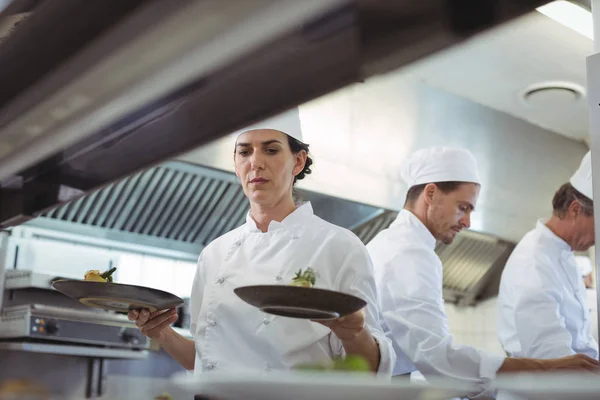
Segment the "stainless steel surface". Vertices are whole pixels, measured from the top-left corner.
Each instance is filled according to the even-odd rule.
[[[73,356],[84,357],[92,357],[112,359],[144,359],[148,357],[148,351],[134,351],[122,349],[106,348],[78,346],[73,346],[58,344],[31,343],[25,342],[0,342],[0,350],[21,351],[37,353],[42,353]]]
[[[6,271],[4,275],[5,279],[5,283],[4,286],[5,290],[32,288],[51,290],[52,288],[51,283],[53,279],[57,278],[57,275],[18,269],[14,269]]]
[[[103,347],[113,347],[131,350],[149,349],[150,342],[148,338],[141,334],[136,326],[123,315],[117,315],[105,312],[94,312],[43,305],[31,304],[5,308],[0,312],[0,338],[14,340],[44,342],[49,344],[62,345],[91,345]]]
[[[600,174],[600,90],[600,53],[588,57],[587,62],[587,78],[590,121],[590,129],[592,160],[592,177],[594,201],[594,210],[595,244],[595,283],[597,294],[598,329],[600,330],[600,270],[599,266],[600,260]],[[600,9],[593,9],[594,14],[600,12]],[[600,29],[598,26],[594,26],[595,29]]]
[[[466,306],[474,305],[478,302],[497,295],[499,286],[499,278],[508,257],[514,248],[514,244],[489,236],[467,231],[462,231],[450,246],[439,243],[436,247],[436,252],[442,261],[443,269],[443,284],[444,300]]]
[[[534,228],[537,219],[552,214],[551,201],[554,193],[575,171],[587,149],[585,144],[560,136],[521,120],[428,85],[412,75],[408,70],[399,70],[338,91],[300,106],[300,114],[304,140],[310,144],[316,162],[311,175],[299,183],[299,188],[358,202],[387,210],[397,211],[402,208],[407,188],[400,176],[401,164],[407,155],[420,148],[439,145],[458,146],[469,149],[477,159],[482,179],[482,187],[477,206],[471,221],[471,230],[492,235],[515,243],[528,231]],[[177,158],[177,159],[233,172],[231,138],[224,138]]]
[[[33,316],[55,318],[61,318],[89,322],[105,323],[117,325],[123,324],[130,326],[135,325],[129,320],[126,315],[103,311],[86,309],[82,310],[59,307],[42,304],[31,304],[6,308],[2,310],[2,315],[7,316],[17,315],[22,315],[23,311],[31,312]]]
[[[154,245],[199,253],[203,246],[215,238],[244,223],[249,206],[242,190],[234,175],[228,173],[206,169],[202,170],[180,164],[156,167],[125,179],[77,200],[43,214],[42,218],[98,228],[105,230],[133,233],[132,240],[145,237],[161,238]]]
[[[0,231],[0,310],[2,310],[4,296],[7,265],[8,243],[9,231]]]
[[[127,32],[128,27],[125,23],[69,62],[74,65],[112,42],[115,51],[81,76],[54,93],[37,107],[20,113],[17,119],[4,126],[0,135],[3,144],[0,162],[0,179],[4,179],[34,163],[102,128],[153,100],[185,85],[198,77],[220,68],[246,53],[342,1],[336,0],[303,1],[287,0],[280,1],[266,0],[231,0],[225,3],[220,0],[178,2],[179,9],[132,41],[123,44],[114,42]],[[160,8],[165,2],[153,2],[148,7]],[[15,114],[9,109],[3,112],[3,116]],[[23,101],[31,93],[24,93],[19,100]],[[46,80],[58,79],[51,74]],[[19,108],[19,101],[12,106]]]

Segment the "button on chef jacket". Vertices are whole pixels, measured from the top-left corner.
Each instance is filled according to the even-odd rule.
[[[394,376],[405,374],[418,370],[426,377],[441,376],[458,380],[475,388],[473,394],[486,396],[490,394],[487,387],[504,361],[505,357],[453,343],[453,337],[449,332],[442,294],[442,264],[435,251],[436,240],[423,223],[408,210],[402,210],[389,228],[379,233],[367,246],[376,270],[376,277],[385,329],[392,342],[398,358],[393,372]]]
[[[306,320],[269,315],[246,303],[235,295],[233,290],[240,286],[260,284],[290,284],[296,272],[311,267],[317,274],[315,287],[336,290],[357,296],[368,302],[365,312],[366,326],[379,344],[381,361],[378,373],[389,376],[395,359],[390,341],[386,337],[378,322],[377,297],[373,268],[366,249],[360,240],[348,230],[329,223],[314,215],[310,203],[305,203],[280,222],[270,222],[267,232],[260,232],[249,213],[244,225],[214,240],[201,253],[193,286],[190,304],[191,327],[196,347],[195,373],[213,370],[244,370],[263,371],[289,369],[300,363],[318,363],[345,356],[341,341],[326,326]]]
[[[498,335],[503,348],[510,354],[517,357],[556,358],[580,353],[598,359],[598,345],[590,333],[590,317],[586,297],[586,289],[577,267],[572,249],[566,242],[554,234],[543,222],[539,221],[535,229],[526,234],[516,247],[509,258],[502,274],[498,300]]]

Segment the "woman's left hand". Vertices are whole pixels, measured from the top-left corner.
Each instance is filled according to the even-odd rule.
[[[330,328],[335,335],[342,341],[351,341],[357,338],[364,331],[365,325],[365,314],[363,309],[362,309],[353,313],[334,320],[314,321]]]

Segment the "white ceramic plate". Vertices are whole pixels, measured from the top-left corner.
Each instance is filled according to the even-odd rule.
[[[541,374],[520,374],[502,375],[491,385],[500,391],[496,400],[562,400],[566,399],[571,400],[596,400],[600,399],[600,376],[594,375],[590,373],[547,373]]]
[[[408,380],[394,380],[390,382],[370,375],[336,372],[324,372],[320,373],[306,372],[271,372],[266,374],[234,372],[210,372],[198,376],[188,375],[174,377],[171,381],[176,391],[191,398],[195,395],[200,395],[221,400],[301,400],[316,399],[339,400],[366,400],[370,399],[385,400],[446,400],[466,391],[465,387],[460,387],[455,384],[437,382],[435,387],[412,384]]]

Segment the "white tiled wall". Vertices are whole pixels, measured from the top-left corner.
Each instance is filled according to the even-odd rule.
[[[493,298],[480,303],[474,307],[458,307],[453,304],[446,304],[445,308],[448,316],[450,332],[455,336],[456,343],[469,345],[480,349],[489,351],[501,355],[505,355],[497,338],[496,321],[497,310],[496,312],[497,298]]]

